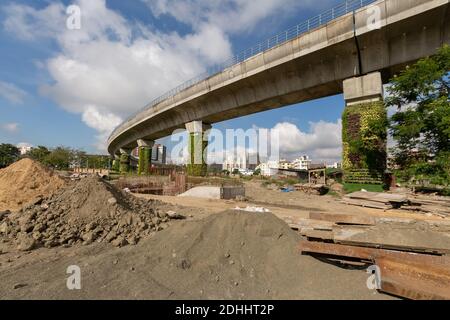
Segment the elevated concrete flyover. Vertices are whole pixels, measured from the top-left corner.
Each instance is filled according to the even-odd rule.
[[[121,124],[112,134],[108,140],[108,150],[111,155],[117,155],[120,149],[128,150],[137,146],[137,141],[141,139],[151,141],[170,135],[176,129],[185,128],[186,124],[195,121],[211,124],[238,117],[332,95],[342,93],[344,80],[359,77],[376,72],[380,73],[382,82],[385,83],[406,65],[424,57],[435,54],[438,48],[450,42],[449,0],[378,0],[367,6],[349,13],[234,65],[148,107]],[[372,23],[371,17],[379,12],[381,19],[378,25]]]

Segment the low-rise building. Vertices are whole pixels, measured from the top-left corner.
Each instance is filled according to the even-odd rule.
[[[306,155],[305,155],[296,159],[292,162],[291,167],[292,169],[301,170],[308,170],[308,166],[312,163],[312,160]]]

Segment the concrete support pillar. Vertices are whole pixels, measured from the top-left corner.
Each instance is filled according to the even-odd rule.
[[[206,176],[207,172],[207,166],[206,162],[207,158],[207,153],[206,151],[208,143],[208,137],[206,133],[207,130],[211,129],[211,125],[202,123],[202,121],[194,121],[186,124],[186,128],[189,134],[188,148],[189,156],[187,167],[187,174],[193,176]]]
[[[114,155],[114,157],[112,165],[112,171],[117,172],[121,171],[120,170],[120,156],[118,155]]]
[[[387,114],[383,100],[383,86],[380,72],[378,72],[359,77],[353,78],[345,80],[343,84],[346,107],[342,118],[343,130],[343,158],[344,180],[349,183],[355,183],[382,184],[384,180],[384,173],[386,169],[387,161]]]
[[[141,175],[145,175],[149,173],[149,169],[151,164],[151,154],[152,148],[154,144],[154,141],[140,139],[138,140],[137,140],[139,155],[138,170],[138,174]]]
[[[131,150],[129,149],[120,149],[120,154],[121,152],[120,159],[120,173],[122,174],[126,174],[129,172],[130,166],[130,156]]]

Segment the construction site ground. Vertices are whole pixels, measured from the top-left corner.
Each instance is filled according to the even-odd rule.
[[[413,213],[401,210],[382,210],[352,206],[341,203],[339,197],[326,195],[321,196],[299,192],[294,192],[284,193],[278,190],[265,187],[258,181],[256,182],[245,182],[246,201],[226,200],[186,197],[151,195],[134,194],[135,196],[147,199],[151,199],[160,200],[164,202],[178,207],[179,212],[188,215],[192,215],[193,218],[201,218],[213,213],[217,213],[227,209],[243,208],[248,206],[263,207],[267,209],[281,219],[290,218],[308,218],[311,212],[325,212],[335,214],[343,214],[366,215],[384,217],[395,217],[409,219],[443,221],[439,217]]]
[[[289,220],[308,219],[313,212],[321,213],[414,219],[418,221],[449,221],[438,217],[399,210],[385,211],[341,204],[339,197],[314,195],[296,191],[287,193],[262,185],[260,181],[245,181],[246,201],[192,198],[188,197],[128,194],[115,188],[99,178],[89,177],[71,183],[37,204],[1,217],[0,233],[7,234],[0,241],[0,299],[372,299],[383,300],[397,298],[368,288],[367,283],[369,275],[363,265],[339,266],[300,252],[301,233],[291,229]],[[81,290],[69,290],[67,286],[67,268],[74,265],[81,269]],[[237,208],[258,207],[268,209],[269,212],[252,212],[233,210]],[[43,245],[22,247],[31,240],[31,234]],[[40,224],[48,225],[40,234]],[[421,236],[428,231],[420,227]],[[180,214],[186,219],[176,219]]]

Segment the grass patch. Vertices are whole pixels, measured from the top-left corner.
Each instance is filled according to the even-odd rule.
[[[344,190],[346,193],[350,193],[360,191],[363,189],[364,189],[370,192],[384,192],[383,186],[382,185],[368,184],[357,184],[345,183],[344,186]]]

